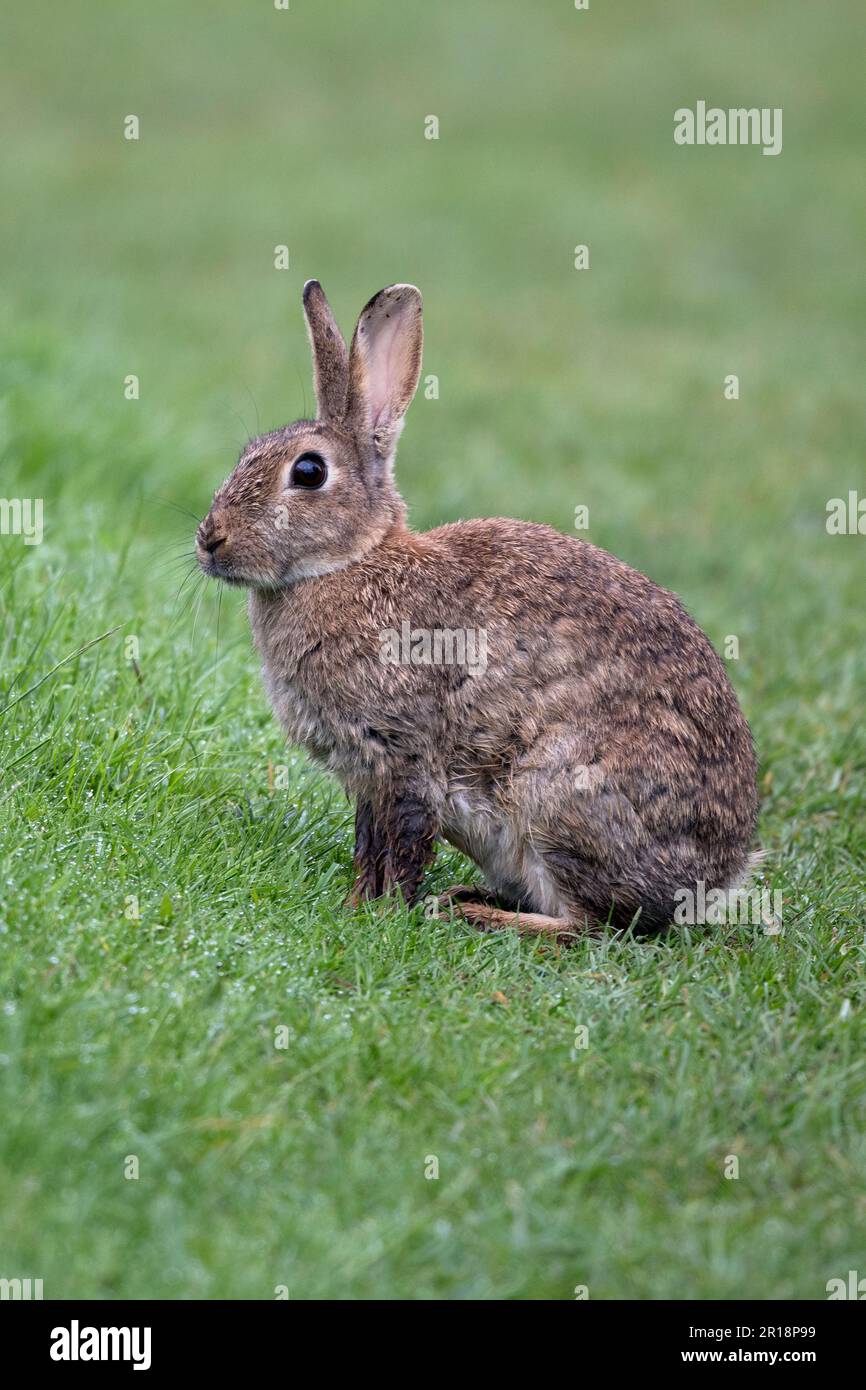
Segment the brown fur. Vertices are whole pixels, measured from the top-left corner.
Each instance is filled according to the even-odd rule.
[[[500,905],[454,904],[480,926],[509,924],[559,937],[605,923],[654,931],[670,924],[677,889],[728,888],[746,873],[756,809],[755,762],[750,733],[719,657],[677,598],[605,551],[542,526],[503,519],[459,522],[420,535],[409,531],[392,476],[393,451],[421,369],[421,302],[413,286],[395,286],[376,295],[361,315],[346,364],[334,344],[332,318],[320,286],[305,294],[320,405],[319,422],[302,421],[250,444],[199,530],[199,557],[206,572],[250,588],[249,613],[268,693],[287,735],[333,772],[357,802],[355,899],[398,889],[415,901],[438,837],[447,839],[479,863]],[[381,660],[382,634],[408,622],[412,629],[487,631],[487,666],[474,672],[458,664],[402,665]],[[332,466],[322,491],[285,487],[292,461],[311,449]]]

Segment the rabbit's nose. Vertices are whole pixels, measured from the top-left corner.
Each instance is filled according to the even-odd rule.
[[[217,527],[210,513],[201,523],[197,530],[197,540],[200,546],[209,553],[213,553],[226,541],[226,534]]]

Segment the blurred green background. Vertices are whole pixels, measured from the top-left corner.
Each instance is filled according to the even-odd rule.
[[[564,1296],[587,1281],[593,1296],[823,1297],[824,1280],[862,1262],[862,995],[864,876],[863,590],[866,537],[826,535],[826,501],[866,487],[863,464],[863,5],[851,2],[650,0],[577,12],[569,0],[412,3],[242,0],[30,3],[4,7],[0,48],[3,308],[0,494],[45,498],[45,544],[0,537],[2,843],[0,1085],[9,1122],[0,1152],[0,1276],[46,1274],[48,1295],[266,1296],[284,1281],[296,1296]],[[767,883],[786,894],[785,940],[634,948],[563,960],[407,919],[399,932],[340,913],[350,851],[348,809],[294,754],[288,803],[272,796],[266,766],[287,758],[264,704],[239,596],[182,584],[194,525],[246,438],[313,409],[300,287],[320,278],[347,334],[367,297],[391,281],[414,281],[425,293],[425,373],[439,377],[439,398],[414,402],[397,464],[414,525],[505,513],[572,530],[575,506],[590,507],[589,537],[678,592],[717,646],[739,637],[731,672],[760,745]],[[676,147],[672,113],[696,103],[784,108],[784,149]],[[592,1016],[607,1041],[581,1082],[569,1050],[575,1021]],[[719,1193],[717,1155],[752,1151],[750,1196]],[[441,1146],[456,1154],[458,1185],[418,1183],[423,1157]],[[294,1011],[297,1043],[275,1081],[271,1028]],[[121,631],[20,698],[57,664],[116,624]],[[146,1149],[151,1166],[132,1196],[120,1160]],[[524,1001],[497,1010],[498,1046],[489,1044],[491,989]],[[740,400],[723,398],[727,374],[740,376]],[[140,924],[123,916],[130,893],[141,899]],[[140,140],[123,138],[127,115],[140,117]],[[579,243],[590,246],[590,269],[573,269]],[[124,399],[127,375],[139,376],[140,400]],[[138,675],[121,642],[139,638]]]

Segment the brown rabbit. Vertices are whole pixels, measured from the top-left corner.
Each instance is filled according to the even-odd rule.
[[[319,282],[309,281],[303,297],[313,356],[318,415],[251,441],[197,531],[198,558],[205,573],[248,588],[250,620],[270,700],[288,736],[334,773],[356,802],[354,902],[396,890],[415,902],[438,837],[447,839],[481,866],[490,891],[460,889],[446,896],[464,917],[482,927],[516,924],[523,931],[565,937],[610,923],[646,933],[670,925],[678,892],[736,888],[747,873],[756,811],[756,767],[750,732],[719,657],[676,597],[601,549],[543,526],[503,519],[472,520],[412,533],[392,474],[397,440],[419,379],[422,348],[422,295],[411,285],[392,285],[375,296],[362,311],[348,352]]]

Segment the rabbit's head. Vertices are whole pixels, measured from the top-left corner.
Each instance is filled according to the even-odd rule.
[[[399,284],[381,290],[362,310],[348,351],[319,282],[308,281],[302,297],[312,350],[317,408],[316,421],[302,420],[249,442],[232,474],[215,494],[210,511],[197,529],[197,556],[204,573],[238,585],[273,589],[338,569],[358,559],[404,519],[405,510],[393,480],[393,462],[403,418],[415,392],[420,374],[423,331],[421,294],[414,286]]]

